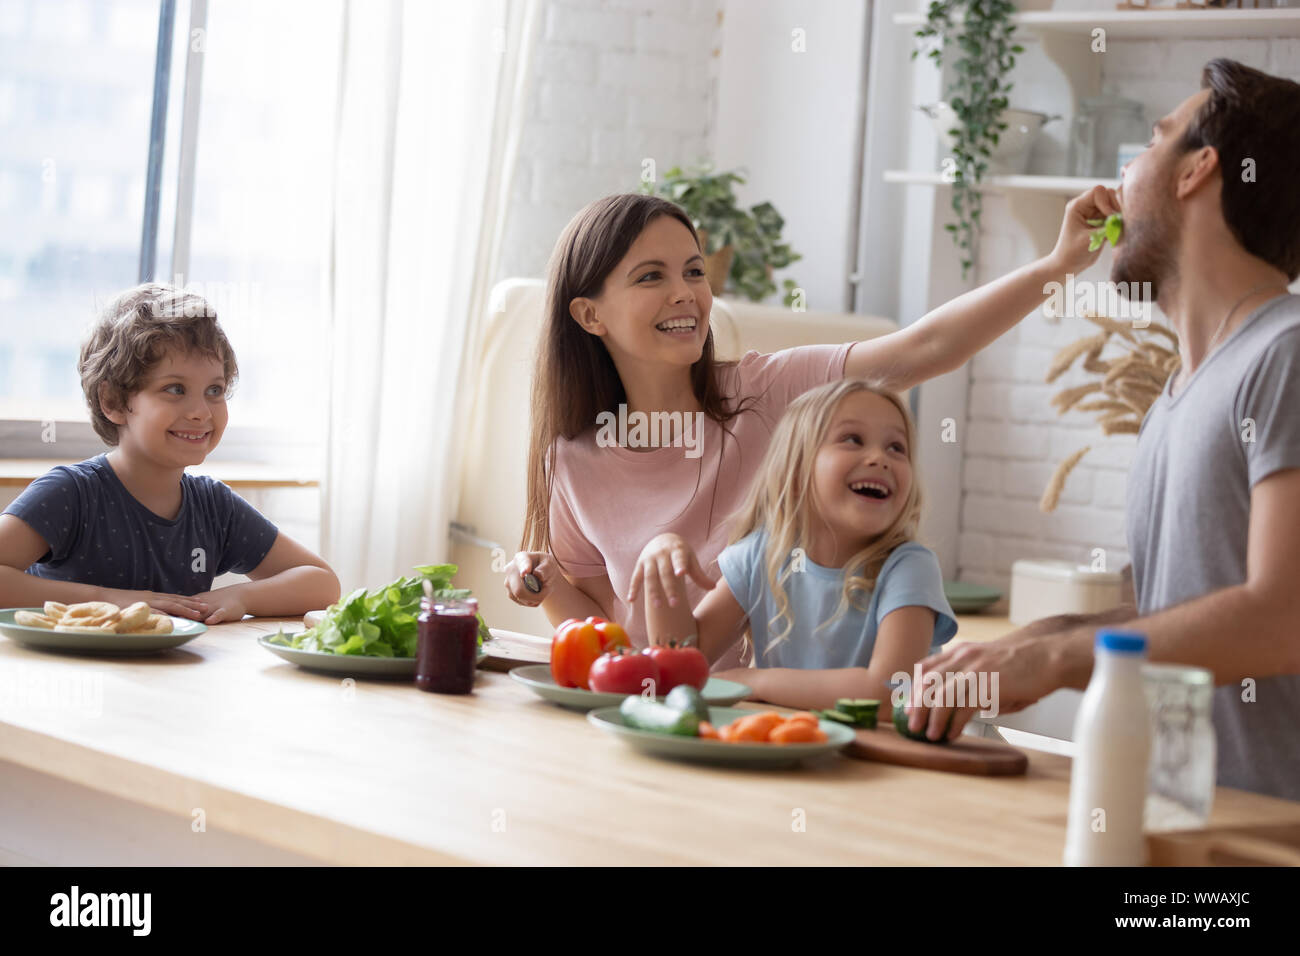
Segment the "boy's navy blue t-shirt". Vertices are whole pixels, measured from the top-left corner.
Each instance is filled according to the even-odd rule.
[[[150,511],[129,493],[102,454],[80,464],[56,467],[36,480],[4,510],[27,523],[48,542],[49,550],[26,572],[47,579],[71,581],[102,587],[191,595],[208,591],[215,576],[228,572],[245,573],[258,567],[277,539],[277,528],[229,487],[209,477],[185,474],[182,478],[182,507],[174,520],[167,520]]]

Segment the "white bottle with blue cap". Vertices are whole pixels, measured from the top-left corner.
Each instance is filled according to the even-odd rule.
[[[1083,696],[1074,726],[1075,754],[1072,767],[1064,863],[1071,866],[1142,866],[1146,861],[1146,848],[1142,827],[1150,746],[1150,718],[1141,669],[1146,657],[1146,636],[1141,633],[1104,629],[1097,632],[1092,677]]]

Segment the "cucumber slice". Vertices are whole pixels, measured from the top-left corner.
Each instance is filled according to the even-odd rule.
[[[880,701],[867,699],[853,699],[841,698],[836,703],[836,710],[855,716],[865,716],[877,714]]]
[[[857,722],[854,717],[837,709],[820,712],[819,718],[851,726],[855,726]]]

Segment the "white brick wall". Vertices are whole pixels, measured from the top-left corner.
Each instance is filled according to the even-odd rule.
[[[1055,350],[1087,333],[1091,326],[1078,318],[1052,323],[1037,312],[973,360],[963,452],[963,500],[958,560],[960,578],[1007,589],[1011,562],[1024,556],[1090,562],[1093,547],[1106,549],[1107,567],[1118,569],[1129,560],[1124,525],[1126,478],[1136,440],[1130,436],[1103,437],[1085,412],[1058,418],[1047,400],[1058,389],[1087,379],[1073,371],[1048,387],[1042,379]],[[1300,82],[1300,39],[1250,40],[1221,41],[1112,41],[1103,59],[1102,89],[1142,102],[1152,122],[1199,88],[1201,66],[1212,57],[1225,56]],[[1033,253],[1001,197],[987,196],[978,282],[985,282],[1028,261]],[[1085,444],[1093,448],[1071,475],[1055,513],[1041,515],[1036,504],[1057,462]],[[1109,274],[1110,257],[1106,254],[1085,277],[1104,280]],[[1017,85],[1033,83],[1034,77],[1018,76]]]
[[[660,172],[676,164],[693,164],[709,156],[715,81],[715,48],[719,41],[719,0],[545,0],[534,58],[533,86],[505,233],[499,276],[542,276],[553,245],[564,225],[585,204],[608,193],[636,190],[644,158],[653,158]]]

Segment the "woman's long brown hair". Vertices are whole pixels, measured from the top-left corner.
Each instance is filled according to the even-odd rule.
[[[554,478],[554,457],[557,438],[573,439],[596,424],[599,412],[617,412],[618,405],[627,401],[626,392],[609,352],[599,336],[586,332],[570,315],[570,304],[576,297],[599,297],[605,281],[644,229],[655,219],[668,215],[685,225],[699,246],[699,237],[688,215],[678,206],[662,198],[638,194],[616,194],[591,202],[570,221],[558,240],[549,264],[544,323],[533,377],[527,484],[527,506],[520,550],[550,551],[549,507]],[[715,360],[713,332],[710,328],[701,356],[691,367],[691,386],[705,414],[722,425],[744,409],[730,407],[718,384],[718,370],[736,363]]]

